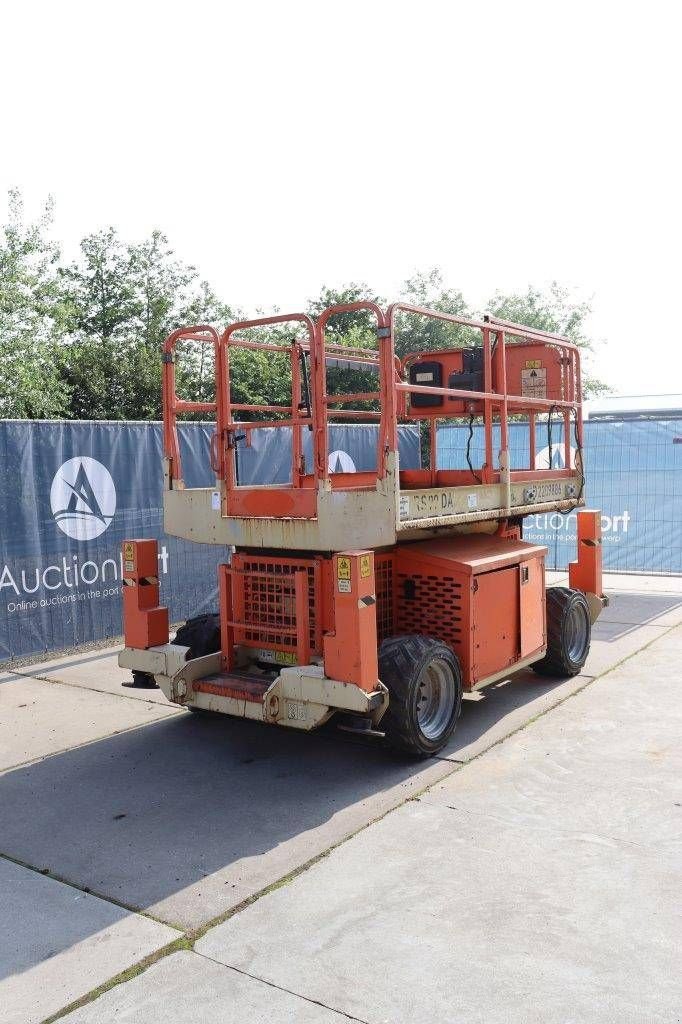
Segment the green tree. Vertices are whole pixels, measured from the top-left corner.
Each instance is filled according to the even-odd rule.
[[[198,342],[182,342],[177,349],[178,357],[176,375],[178,393],[197,401],[215,401],[215,373],[213,349],[210,345]],[[205,325],[213,326],[220,330],[238,318],[241,314],[220,300],[210,284],[204,280],[195,285],[189,296],[177,314],[178,326]]]
[[[330,319],[325,330],[325,335],[331,343],[346,343],[346,337],[352,329],[354,333],[354,346],[362,337],[364,346],[375,345],[375,320],[370,312],[358,311],[337,314]],[[373,301],[383,308],[386,301],[378,296],[367,284],[352,282],[337,290],[323,285],[319,296],[309,302],[307,312],[314,319],[320,316],[329,306],[348,304],[360,301]]]
[[[157,231],[140,244],[124,244],[113,227],[87,237],[81,244],[81,260],[61,272],[72,313],[73,332],[60,354],[60,370],[72,396],[70,415],[76,418],[155,419],[161,416],[161,346],[166,336],[180,326],[196,323],[222,324],[233,317],[230,308],[220,302],[208,283],[199,281],[196,269],[177,259],[165,236]],[[211,401],[215,390],[211,348],[193,341],[178,347],[177,391],[189,399]]]
[[[129,337],[131,326],[140,308],[131,272],[130,253],[114,228],[110,227],[87,236],[80,243],[81,261],[59,271],[63,290],[70,304],[72,321],[71,328],[76,337],[86,337],[100,342],[105,348],[114,342]]]
[[[71,395],[68,417],[76,419],[115,419],[128,418],[130,385],[140,372],[133,357],[134,320],[140,306],[132,279],[129,253],[114,227],[88,235],[80,244],[81,256],[79,261],[60,270],[61,283],[71,311],[71,332],[58,353],[58,365],[61,376]]]
[[[25,223],[22,198],[18,190],[9,190],[9,216],[0,241],[0,417],[43,418],[62,415],[67,407],[69,395],[55,365],[55,349],[68,324],[69,309],[60,289],[56,268],[60,253],[56,244],[48,239],[47,234],[52,222],[53,204],[51,198],[35,223]]]
[[[401,358],[410,352],[432,351],[475,344],[480,344],[480,333],[466,327],[410,313],[399,313],[396,324],[395,341],[396,352]],[[418,273],[405,281],[401,290],[401,302],[465,318],[473,316],[460,290],[446,287],[440,268],[433,268],[429,271]]]
[[[376,320],[370,311],[357,311],[337,314],[330,319],[325,330],[325,338],[329,343],[361,349],[377,349]],[[355,365],[344,365],[343,359],[335,360],[330,356],[327,363],[327,389],[329,394],[377,392],[379,388],[378,370],[371,367],[365,369]],[[323,311],[331,306],[347,304],[359,301],[372,301],[385,309],[386,302],[365,284],[352,282],[337,290],[323,285],[320,295],[309,303],[307,312],[314,318],[319,317]],[[341,408],[350,409],[374,409],[379,407],[376,402],[345,403]]]

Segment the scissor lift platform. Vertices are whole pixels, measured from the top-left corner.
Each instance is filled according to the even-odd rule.
[[[315,324],[303,313],[235,323],[220,337],[208,326],[175,332],[166,342],[164,373],[164,432],[166,463],[164,508],[166,532],[194,541],[240,547],[336,551],[342,535],[346,547],[375,548],[448,530],[493,529],[496,522],[535,513],[567,511],[583,504],[582,430],[579,353],[568,339],[497,320],[474,321],[396,303],[385,313],[372,303],[355,303],[327,310]],[[237,404],[230,399],[230,353],[237,348],[271,351],[291,359],[292,398],[289,406]],[[394,347],[396,316],[402,312],[451,322],[480,334],[480,347],[466,350],[481,368],[472,375],[462,371],[462,349],[412,354],[401,361],[396,359]],[[291,432],[292,470],[288,484],[241,485],[237,477],[237,446],[255,429],[264,426]],[[189,412],[210,412],[216,415],[216,432],[212,455],[216,487],[193,489],[184,487],[177,432],[177,415]],[[377,461],[373,472],[331,473],[328,464],[328,430],[331,422],[374,422],[377,426]],[[188,338],[215,346],[216,402],[190,403],[176,396],[174,358],[176,344]],[[480,419],[486,445],[483,465],[462,470],[438,469],[438,421]],[[377,317],[377,347],[369,349],[327,343],[324,329],[332,315],[362,309]],[[399,469],[398,423],[427,424],[430,432],[430,465],[421,469]],[[326,365],[345,362],[377,371],[377,391],[359,394],[328,393]],[[563,426],[563,468],[536,468],[535,433],[538,414],[558,418]],[[511,470],[508,438],[510,417],[524,413],[528,425],[527,467]],[[286,345],[253,340],[257,328],[292,322],[305,336]],[[303,452],[302,431],[312,432],[312,461],[307,466]],[[529,386],[530,374],[542,375],[543,387]],[[493,430],[499,431],[499,451],[493,451]]]
[[[578,513],[578,560],[570,566],[570,587],[545,591],[544,547],[523,542],[522,521],[528,514],[569,511],[584,504],[579,351],[565,338],[491,318],[474,321],[398,303],[385,311],[369,301],[330,307],[315,321],[303,313],[234,323],[221,334],[204,325],[175,332],[164,345],[165,532],[196,542],[232,546],[231,556],[218,566],[219,614],[191,618],[168,643],[168,611],[160,605],[154,541],[124,543],[124,611],[126,646],[118,661],[139,675],[157,681],[170,701],[197,711],[214,711],[309,730],[338,714],[344,727],[384,735],[397,747],[421,756],[441,749],[454,729],[463,691],[485,686],[528,664],[558,675],[579,673],[589,650],[590,623],[603,607],[599,512]],[[237,402],[231,384],[230,361],[236,349],[255,350],[290,360],[291,398],[287,406]],[[261,428],[275,429],[292,449],[288,482],[249,484],[239,480],[238,447]],[[214,413],[217,426],[211,447],[213,487],[186,488],[183,478],[176,418],[185,413]],[[186,340],[213,345],[215,360],[215,401],[194,403],[176,396],[175,346]],[[353,473],[330,470],[328,429],[333,422],[374,423],[377,455],[372,470]],[[396,325],[399,316],[439,320],[468,331],[468,346],[396,356]],[[327,338],[327,322],[338,315],[361,312],[376,319],[376,343],[350,346]],[[470,426],[459,460],[467,468],[443,469],[438,451],[440,423],[453,421]],[[398,425],[417,425],[423,457],[418,468],[399,466]],[[362,368],[362,382],[374,381],[374,391],[338,392],[329,367]],[[525,453],[515,444],[513,469],[508,438],[512,419],[527,429]],[[259,328],[294,326],[291,341],[259,340]],[[552,426],[562,424],[563,467],[552,466]],[[538,416],[549,437],[547,467],[536,454]],[[469,450],[475,420],[483,443],[475,459]]]

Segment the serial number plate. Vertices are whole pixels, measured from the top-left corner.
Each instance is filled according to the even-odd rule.
[[[466,511],[468,505],[463,509],[458,510],[455,504],[455,491],[451,489],[442,489],[442,490],[423,492],[412,492],[408,495],[403,494],[400,498],[400,520],[415,519],[423,519],[441,516],[453,515],[460,511]]]
[[[415,521],[462,515],[469,513],[490,511],[491,517],[496,508],[502,508],[504,498],[502,488],[494,489],[469,490],[465,487],[422,490],[401,493],[399,503],[399,516],[401,521]],[[552,480],[523,481],[515,482],[512,487],[512,505],[535,504],[559,502],[575,495],[575,480],[556,479]],[[524,491],[532,491],[532,497],[524,497]]]
[[[535,488],[537,501],[543,501],[556,498],[562,498],[564,494],[562,481],[549,481],[542,483],[538,483]]]
[[[257,660],[278,665],[296,665],[296,658],[295,654],[283,651],[279,651],[264,649],[256,649],[255,653]]]

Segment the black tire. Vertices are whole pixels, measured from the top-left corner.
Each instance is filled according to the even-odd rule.
[[[174,642],[181,645],[189,647],[187,658],[192,659],[204,656],[219,651],[221,646],[220,621],[218,614],[206,614],[189,620],[177,630]]]
[[[153,675],[143,671],[133,670],[132,675],[132,680],[121,683],[125,687],[143,689],[156,689],[158,686]]]
[[[562,587],[555,587],[547,590],[546,598],[547,606],[547,651],[545,657],[532,665],[533,670],[540,674],[565,677],[575,676],[582,670],[590,650],[591,624],[589,608],[585,595],[580,591]]]
[[[389,689],[389,706],[382,719],[380,726],[392,746],[413,756],[424,757],[437,753],[444,746],[454,730],[461,710],[462,692],[461,670],[457,658],[449,647],[441,642],[421,635],[392,636],[383,641],[379,650],[379,678]],[[427,686],[437,695],[437,706],[432,702],[433,715],[423,694]],[[432,672],[430,679],[423,679],[430,668]]]

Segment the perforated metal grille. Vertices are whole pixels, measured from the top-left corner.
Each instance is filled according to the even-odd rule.
[[[393,578],[393,554],[377,554],[374,559],[377,625],[377,638],[379,643],[386,638],[395,634],[394,621]]]
[[[452,577],[400,572],[396,575],[398,600],[397,607],[397,633],[420,633],[441,640],[455,650],[460,644],[462,639],[461,598],[461,584]]]
[[[288,629],[296,628],[295,572],[302,570],[307,571],[310,632],[310,646],[313,653],[321,653],[321,639],[317,624],[315,595],[317,586],[318,568],[314,560],[276,559],[241,555],[234,555],[233,566],[245,573],[234,576],[236,619],[253,625],[254,629],[236,629],[234,642],[267,648],[275,648],[287,651],[296,649],[296,634],[271,632],[271,628],[279,626]],[[266,578],[255,574],[267,574]]]

